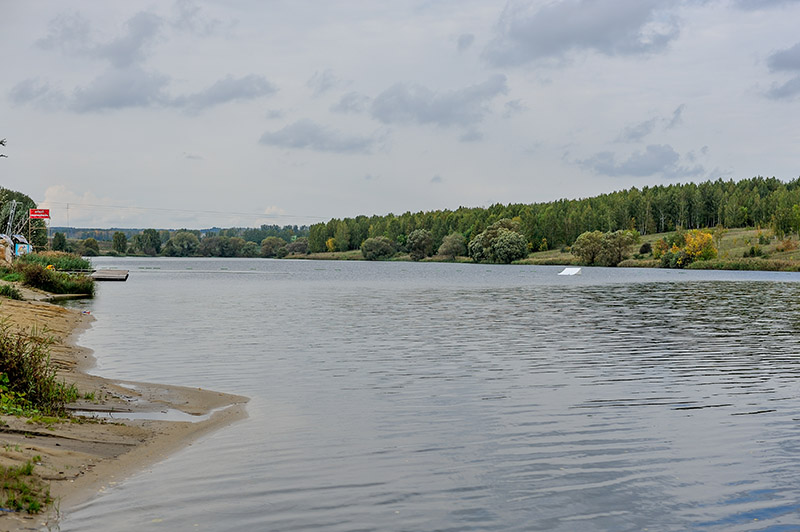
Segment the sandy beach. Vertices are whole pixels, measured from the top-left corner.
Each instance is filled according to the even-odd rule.
[[[17,301],[0,299],[0,319],[7,319],[15,327],[43,329],[55,339],[50,358],[65,381],[75,383],[84,399],[70,405],[70,410],[87,413],[85,421],[48,424],[29,423],[26,419],[0,415],[5,426],[0,427],[0,463],[4,466],[20,465],[35,456],[40,456],[33,473],[50,485],[50,492],[55,502],[49,510],[38,515],[0,512],[0,531],[42,530],[57,524],[59,515],[69,512],[70,508],[95,496],[149,465],[155,463],[207,433],[246,417],[247,398],[195,388],[110,380],[85,373],[95,362],[92,352],[76,344],[77,336],[94,321],[90,315],[42,301]],[[198,421],[169,421],[136,419],[136,413],[176,411],[196,416]],[[42,300],[48,295],[40,293],[25,293],[26,297]]]

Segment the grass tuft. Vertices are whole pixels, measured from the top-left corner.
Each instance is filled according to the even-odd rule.
[[[41,456],[35,456],[22,465],[15,467],[0,467],[0,498],[3,502],[4,508],[16,511],[25,511],[31,514],[39,513],[45,507],[52,502],[48,486],[41,480],[33,476],[35,464],[41,460]]]
[[[0,285],[0,296],[1,296],[16,300],[22,300],[23,298],[21,293],[16,287],[12,285],[8,285],[4,284],[5,285]]]

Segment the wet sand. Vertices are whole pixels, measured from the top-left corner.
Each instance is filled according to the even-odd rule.
[[[55,503],[49,511],[38,515],[0,512],[0,531],[41,530],[57,523],[58,515],[104,491],[134,473],[184,447],[202,435],[246,417],[247,398],[195,388],[110,380],[85,373],[95,364],[91,351],[76,345],[77,336],[94,321],[90,315],[41,301],[16,301],[0,298],[0,319],[7,319],[15,327],[44,329],[56,340],[51,349],[51,360],[58,369],[60,378],[76,384],[83,399],[69,406],[72,411],[90,412],[89,419],[79,423],[31,424],[28,420],[11,416],[0,416],[6,425],[0,428],[0,466],[20,465],[38,454],[41,458],[33,472],[50,485],[50,491]],[[124,414],[135,418],[137,413],[176,411],[195,416],[199,421],[169,421],[145,419],[123,419]],[[26,297],[45,298],[30,293]],[[130,352],[135,356],[135,345]]]

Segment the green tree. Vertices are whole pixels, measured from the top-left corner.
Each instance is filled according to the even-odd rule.
[[[99,255],[99,245],[96,239],[91,237],[84,240],[82,244],[82,254],[85,256],[95,256]]]
[[[470,257],[476,262],[494,262],[507,263],[526,257],[528,252],[527,239],[519,231],[520,225],[518,221],[507,218],[503,218],[495,222],[482,232],[475,236],[468,246]],[[524,242],[524,246],[519,245]]]
[[[601,251],[597,257],[597,262],[604,266],[616,266],[621,262],[628,257],[630,247],[639,242],[639,235],[637,231],[623,230],[603,234],[602,247]]]
[[[588,265],[594,264],[602,249],[604,235],[600,230],[582,232],[571,246],[571,253],[577,257],[582,262]]]
[[[411,232],[406,239],[406,245],[412,260],[418,261],[431,255],[433,251],[433,237],[430,231],[423,229],[418,229]]]
[[[333,239],[334,238],[335,242],[336,250],[341,252],[350,250],[350,231],[346,222],[342,221],[339,221],[336,226]]]
[[[395,247],[391,240],[383,236],[377,236],[379,237],[368,238],[362,243],[360,247],[363,257],[367,260],[379,260],[389,258],[393,256],[395,252]]]
[[[52,250],[57,251],[67,251],[67,243],[65,235],[66,234],[59,232],[54,233],[52,242],[51,246]]]
[[[165,245],[165,249],[169,247],[174,256],[178,256],[185,257],[194,255],[197,253],[200,243],[199,239],[194,233],[187,231],[177,231],[167,242]]]
[[[492,253],[496,262],[505,264],[509,264],[514,261],[524,258],[528,255],[528,243],[526,238],[520,233],[502,228],[498,232],[495,240],[492,246]]]
[[[288,254],[307,254],[309,251],[309,241],[307,237],[299,237],[294,241],[286,245],[286,250]]]
[[[246,241],[242,247],[240,251],[240,256],[244,257],[251,258],[259,257],[261,251],[259,246],[257,243],[250,241]]]
[[[310,252],[315,253],[325,252],[327,250],[326,241],[329,237],[325,223],[313,224],[309,229],[308,244]]]
[[[456,232],[445,236],[440,247],[439,248],[437,253],[442,256],[449,257],[452,261],[457,256],[465,255],[466,251],[465,239],[463,234]]]
[[[120,254],[125,254],[127,247],[128,243],[126,235],[122,231],[117,231],[113,234],[112,241],[112,249]]]
[[[269,258],[275,257],[279,255],[281,249],[285,248],[287,244],[286,241],[281,238],[274,236],[270,236],[261,241],[261,256]]]
[[[146,229],[139,235],[138,243],[138,247],[141,252],[148,255],[155,256],[160,252],[161,246],[161,240],[158,232],[154,229]]]

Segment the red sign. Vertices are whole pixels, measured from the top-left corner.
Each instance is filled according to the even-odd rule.
[[[50,219],[50,214],[49,209],[29,209],[29,217],[32,219]]]

